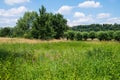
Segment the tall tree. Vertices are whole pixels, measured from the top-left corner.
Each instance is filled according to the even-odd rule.
[[[47,14],[46,9],[43,5],[40,10],[39,8],[39,15],[36,20],[35,19],[32,29],[33,27],[33,29],[32,33],[34,38],[37,38],[45,40],[48,39],[53,38],[54,32],[52,25],[52,21],[51,23],[52,19],[53,14],[52,13],[48,13]],[[35,32],[35,33],[34,34],[34,32]],[[37,36],[36,37],[36,35],[37,35]]]
[[[44,40],[53,38],[60,39],[62,36],[63,38],[64,32],[64,31],[68,29],[67,24],[67,20],[65,19],[64,18],[61,14],[54,14],[46,12],[46,8],[44,6],[41,6],[40,10],[39,8],[39,14],[36,13],[38,12],[26,12],[23,17],[19,19],[15,28],[13,29],[15,30],[14,34],[18,34],[16,36],[24,37],[22,36],[28,37],[29,35],[33,38],[42,39]]]
[[[35,11],[31,12],[25,12],[24,16],[19,19],[16,25],[15,30],[15,34],[17,34],[17,36],[23,36],[24,34],[28,34],[30,31],[33,25],[33,21],[37,18],[38,15],[37,12],[33,12]]]
[[[55,33],[56,31],[55,38],[58,39],[59,39],[64,36],[64,32],[68,29],[67,22],[67,21],[68,20],[64,19],[63,15],[59,14],[55,14],[53,18],[53,26]]]

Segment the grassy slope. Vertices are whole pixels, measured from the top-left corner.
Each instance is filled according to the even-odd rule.
[[[54,42],[38,43],[34,44],[22,43],[1,43],[0,46],[0,76],[1,80],[47,80],[76,80],[74,79],[81,80],[91,80],[89,79],[96,80],[119,80],[120,78],[120,43],[114,42],[88,42],[80,41],[82,42],[72,41],[74,42],[68,41],[70,42]]]

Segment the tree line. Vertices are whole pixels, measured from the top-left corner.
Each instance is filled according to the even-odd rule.
[[[120,41],[120,31],[114,31],[116,32],[112,31],[100,31],[96,32],[94,31],[86,32],[82,32],[78,31],[68,30],[68,31],[64,33],[64,37],[68,40],[77,40],[78,41],[92,39],[90,40],[97,39],[101,41],[110,41],[111,40]]]
[[[12,28],[13,27],[8,27],[0,28],[0,37],[19,37],[33,39],[49,40],[50,39],[58,39],[65,38],[69,40],[86,40],[91,38],[93,40],[95,38],[99,39],[100,41],[103,40],[115,40],[120,41],[120,24],[97,24],[85,25],[81,25],[70,27],[67,25],[67,21],[64,17],[64,16],[58,13],[56,14],[51,13],[47,12],[45,7],[43,6],[41,6],[38,13],[35,11],[29,12],[25,12],[25,14],[17,21],[16,26]]]
[[[111,30],[115,31],[120,30],[120,24],[114,23],[116,24],[97,24],[83,25],[73,26],[71,29],[75,31],[82,31],[80,32],[89,31],[87,32],[92,31],[106,31]]]
[[[64,16],[58,13],[57,14],[49,13],[47,12],[45,7],[43,6],[41,6],[40,10],[39,8],[39,13],[35,12],[36,11],[29,12],[25,12],[24,16],[20,18],[17,22],[15,27],[13,28],[8,27],[2,28],[0,30],[0,36],[3,37],[17,37],[32,38],[40,39],[45,40],[51,39],[56,38],[54,39],[59,39],[63,37],[64,33],[68,28],[67,24],[67,20],[63,17]]]

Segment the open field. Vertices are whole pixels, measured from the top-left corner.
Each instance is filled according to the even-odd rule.
[[[19,39],[13,39],[1,38],[0,41],[0,80],[120,80],[120,43],[118,42],[113,42],[85,41],[62,41],[64,40],[59,41],[53,40],[55,41],[41,41],[37,40]],[[33,44],[28,44],[31,43]]]

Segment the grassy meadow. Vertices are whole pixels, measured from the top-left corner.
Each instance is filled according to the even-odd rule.
[[[2,38],[1,40],[0,38],[0,80],[120,80],[120,43],[111,41],[109,42],[101,41],[103,42],[97,41],[49,41],[30,40],[22,39],[7,39]]]

